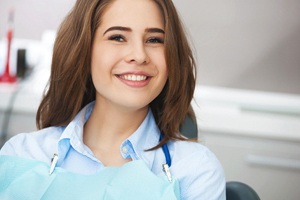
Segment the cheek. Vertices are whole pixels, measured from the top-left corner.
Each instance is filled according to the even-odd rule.
[[[148,53],[150,58],[151,58],[151,62],[153,62],[158,69],[162,72],[163,71],[167,71],[167,67],[165,54],[163,49],[154,49],[153,51],[149,51]]]
[[[93,83],[96,88],[100,85],[102,85],[106,83],[107,81],[106,74],[110,73],[109,72],[109,68],[108,70],[105,66],[108,66],[105,64],[105,60],[101,59],[101,58],[96,56],[96,57],[93,58],[91,64],[91,74]]]
[[[168,69],[165,57],[164,55],[157,57],[157,60],[156,65],[160,75],[160,83],[162,88],[164,87],[167,81],[168,77]]]
[[[92,75],[95,74],[99,75],[99,73],[104,73],[104,72],[109,70],[110,63],[108,58],[112,57],[106,53],[106,52],[96,48],[96,49],[93,50],[91,62],[91,71]]]
[[[160,57],[160,62],[159,60],[160,66],[161,67],[159,67],[161,72],[165,74],[165,77],[167,80],[168,76],[168,69],[165,57],[164,55]]]
[[[99,62],[98,59],[99,61],[98,54],[98,49],[94,47],[93,47],[92,51],[91,62],[91,70],[92,76],[94,72],[95,73],[97,67]]]

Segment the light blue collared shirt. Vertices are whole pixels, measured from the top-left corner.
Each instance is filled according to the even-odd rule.
[[[0,152],[0,155],[10,155],[39,160],[44,162],[49,163],[54,153],[57,153],[59,158],[56,165],[70,171],[83,174],[93,174],[100,170],[105,166],[95,156],[91,150],[83,142],[83,128],[93,109],[94,103],[91,103],[81,110],[71,122],[65,127],[50,127],[31,133],[22,133],[10,139],[3,147]],[[225,180],[222,167],[213,153],[200,143],[183,141],[169,141],[168,146],[171,156],[172,164],[170,170],[173,177],[179,180],[181,197],[182,200],[225,200]],[[166,163],[166,159],[161,147],[153,151],[144,151],[157,145],[159,141],[160,133],[150,109],[145,119],[137,130],[128,138],[124,141],[120,147],[120,152],[124,158],[130,158],[134,160],[142,159],[147,165],[152,172],[158,176],[164,176],[162,169],[162,164]]]

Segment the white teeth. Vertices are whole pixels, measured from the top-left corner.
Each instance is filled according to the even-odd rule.
[[[135,81],[143,81],[147,79],[147,76],[141,75],[124,75],[120,76],[120,77],[126,80]]]

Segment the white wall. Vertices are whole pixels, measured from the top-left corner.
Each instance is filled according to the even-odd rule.
[[[243,1],[233,0],[176,0],[174,1],[181,13],[192,37],[193,41],[198,53],[199,69],[199,82],[203,84],[250,89],[268,90],[277,92],[300,93],[300,0],[247,0]]]
[[[15,37],[21,38],[32,39],[40,39],[43,31],[47,29],[57,29],[60,23],[67,13],[71,8],[75,1],[76,0],[0,0],[0,11],[1,15],[0,20],[0,38],[5,37],[6,26],[9,10],[13,7],[15,10]]]
[[[204,85],[238,88],[279,92],[300,94],[300,0],[247,0],[243,1],[233,0],[173,0],[182,16],[197,52],[198,66],[199,84]],[[0,0],[0,37],[4,37],[8,8],[15,3],[16,11],[15,21],[16,29],[15,33],[16,37],[39,39],[44,29],[56,29],[62,19],[76,0]]]

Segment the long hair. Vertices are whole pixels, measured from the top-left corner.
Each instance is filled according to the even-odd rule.
[[[190,104],[193,97],[196,80],[195,81],[196,71],[195,60],[180,19],[176,10],[176,9],[171,0],[155,0],[161,9],[165,22],[165,53],[168,72],[168,80],[162,92],[150,105],[157,123],[164,136],[163,140],[152,150],[158,148],[172,139],[175,140],[185,140],[180,133],[179,129],[186,116],[189,115],[195,120],[194,112]]]
[[[92,43],[96,29],[99,26],[101,15],[109,4],[110,0],[78,0],[69,14],[62,23],[57,34],[56,40],[54,44],[50,79],[48,84],[49,88],[47,89],[37,112],[36,120],[37,126],[39,129],[51,126],[60,126],[67,125],[83,107],[95,99],[95,90],[91,78],[91,55]]]
[[[54,46],[49,84],[42,101],[37,112],[36,122],[39,129],[51,126],[66,126],[85,105],[95,100],[95,89],[91,80],[91,53],[92,45],[96,29],[101,24],[101,17],[105,10],[113,0],[77,0],[76,4],[60,26]],[[164,135],[163,140],[156,146],[152,149],[158,148],[170,140],[184,140],[179,131],[180,126],[187,114],[192,114],[190,104],[193,97],[195,86],[195,76],[196,70],[194,58],[181,22],[177,12],[171,0],[154,0],[159,7],[163,15],[165,24],[165,54],[168,72],[168,79],[161,93],[149,104],[156,122],[160,130]]]

